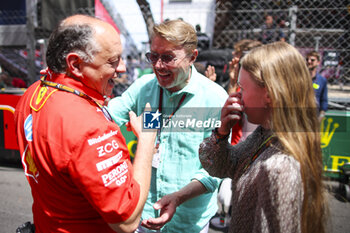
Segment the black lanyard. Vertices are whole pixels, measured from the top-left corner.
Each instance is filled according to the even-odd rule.
[[[171,119],[172,117],[180,107],[181,105],[184,101],[187,95],[186,93],[184,94],[183,94],[178,104],[174,110],[169,116],[164,123],[165,127]],[[159,102],[159,106],[158,108],[160,113],[162,113],[162,109],[163,95],[163,90],[164,89],[160,88]],[[159,148],[160,141],[161,129],[163,126],[162,124],[161,127],[157,132],[158,136],[157,137],[156,148]]]
[[[165,123],[165,127],[171,119],[172,117],[176,112],[184,101],[186,97],[186,93],[184,94],[183,94],[178,104],[175,109],[169,116],[166,120]],[[160,87],[159,103],[159,112],[162,113],[162,109],[163,95],[163,89],[161,88]]]
[[[49,86],[53,88],[71,93],[72,93],[78,96],[86,99],[91,102],[92,102],[98,106],[101,110],[105,117],[110,121],[112,121],[112,118],[105,106],[102,105],[86,94],[75,89],[61,84],[50,81],[45,80],[45,78],[43,79],[41,79],[42,84],[46,86]]]

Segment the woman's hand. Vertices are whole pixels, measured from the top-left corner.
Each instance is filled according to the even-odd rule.
[[[230,94],[223,107],[221,111],[221,125],[219,129],[218,128],[218,133],[222,135],[226,135],[230,133],[231,128],[242,118],[243,106],[243,104],[241,100],[241,93],[239,93],[235,92],[235,93]]]

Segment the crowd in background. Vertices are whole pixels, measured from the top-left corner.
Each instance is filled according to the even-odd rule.
[[[18,77],[12,77],[8,72],[4,71],[0,73],[0,88],[27,88],[27,84],[24,79],[22,79]]]

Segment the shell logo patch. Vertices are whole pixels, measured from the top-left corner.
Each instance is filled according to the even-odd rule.
[[[39,173],[36,166],[28,145],[27,146],[24,152],[23,151],[22,162],[24,166],[25,175],[34,179],[35,182],[38,183],[38,181],[37,179],[39,175]]]

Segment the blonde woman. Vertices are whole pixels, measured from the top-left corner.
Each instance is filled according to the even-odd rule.
[[[302,55],[292,46],[284,42],[277,42],[254,49],[243,58],[238,82],[242,92],[230,94],[222,110],[221,121],[221,127],[214,130],[211,136],[203,141],[200,147],[199,155],[202,165],[211,175],[223,178],[230,177],[233,181],[232,214],[230,232],[299,232],[308,233],[315,232],[320,233],[325,231],[326,202],[322,180],[322,159],[320,144],[319,125],[317,117],[316,104],[309,73]],[[232,147],[227,141],[230,130],[241,116],[244,111],[249,121],[260,126],[244,141]]]

